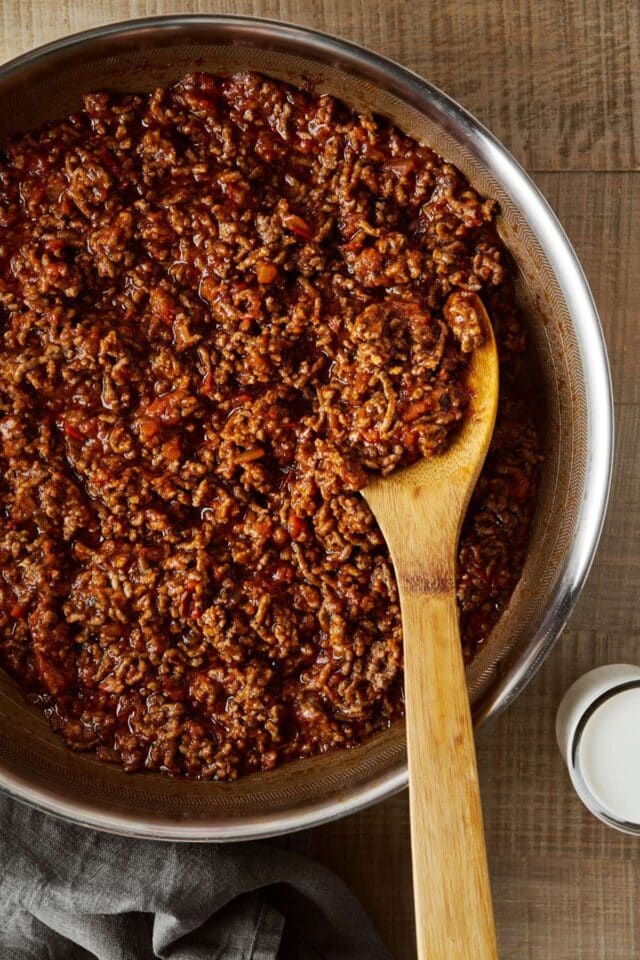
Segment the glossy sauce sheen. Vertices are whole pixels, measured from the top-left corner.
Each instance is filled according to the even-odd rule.
[[[87,95],[82,112],[7,144],[0,166],[0,419],[2,511],[0,518],[0,658],[72,749],[95,750],[101,759],[175,775],[227,779],[296,758],[355,744],[402,718],[402,638],[395,580],[385,545],[360,491],[370,476],[442,450],[468,408],[463,371],[480,335],[472,303],[480,295],[494,323],[501,361],[502,400],[493,446],[467,516],[459,551],[459,595],[465,656],[472,657],[506,605],[522,567],[536,495],[539,443],[521,391],[524,343],[506,256],[494,226],[495,204],[478,196],[455,168],[380,119],[356,115],[335,100],[253,75],[217,78],[198,74],[148,96]]]

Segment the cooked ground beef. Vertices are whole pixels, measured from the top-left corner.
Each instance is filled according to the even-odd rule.
[[[81,112],[6,144],[0,163],[0,430],[2,510],[0,518],[0,661],[74,750],[90,750],[130,771],[151,770],[192,777],[230,779],[289,760],[356,744],[402,717],[402,635],[396,586],[386,546],[360,491],[370,476],[440,451],[465,414],[464,366],[481,337],[473,304],[480,295],[493,320],[501,357],[502,404],[493,446],[466,520],[459,553],[459,595],[465,656],[472,657],[508,602],[523,562],[535,499],[539,442],[520,389],[524,340],[505,252],[495,229],[495,203],[480,198],[456,168],[379,118],[358,115],[336,100],[250,74],[221,79],[198,73],[148,96],[86,95]]]

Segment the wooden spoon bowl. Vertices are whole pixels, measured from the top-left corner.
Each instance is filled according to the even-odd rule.
[[[457,546],[462,522],[491,440],[498,403],[499,380],[497,352],[491,324],[481,300],[476,295],[469,300],[484,332],[484,341],[471,355],[466,382],[471,402],[461,428],[445,452],[371,482],[363,492],[386,539],[397,578],[403,626],[406,711],[414,897],[419,960],[489,960],[497,954],[472,725],[459,632],[455,575]]]

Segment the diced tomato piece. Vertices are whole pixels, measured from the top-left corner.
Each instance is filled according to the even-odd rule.
[[[407,422],[412,422],[431,409],[433,404],[431,398],[428,397],[412,403],[404,414],[404,420]]]
[[[312,231],[306,222],[299,216],[295,214],[286,214],[282,220],[284,227],[298,236],[306,240],[310,239],[312,235]]]
[[[84,438],[82,434],[74,425],[69,423],[65,421],[64,426],[64,430],[65,434],[74,440],[82,442]]]
[[[162,445],[162,453],[165,458],[172,461],[179,460],[181,456],[181,444],[179,436],[174,436]]]
[[[271,284],[276,280],[278,273],[277,267],[274,265],[265,261],[259,261],[256,265],[256,277],[259,283],[264,284]]]
[[[144,443],[148,442],[154,438],[158,433],[160,429],[160,421],[153,417],[147,417],[142,420],[140,427],[140,436]]]
[[[530,481],[523,475],[517,479],[512,486],[512,492],[515,498],[519,502],[524,502],[528,497],[530,490]]]
[[[292,514],[289,519],[288,524],[288,531],[292,539],[295,540],[299,539],[307,530],[307,524],[305,519],[295,514]]]
[[[230,397],[231,403],[235,406],[239,406],[244,404],[248,402],[252,399],[250,393],[239,393]]]

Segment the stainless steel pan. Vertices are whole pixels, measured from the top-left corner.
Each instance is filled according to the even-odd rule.
[[[525,570],[508,609],[467,674],[477,723],[495,714],[517,696],[557,639],[577,599],[594,555],[607,501],[612,454],[612,401],[607,357],[596,310],[579,262],[552,211],[529,178],[495,138],[450,98],[411,72],[354,44],[283,23],[247,18],[207,16],[152,18],[107,26],[66,38],[20,57],[0,68],[0,138],[74,111],[83,92],[101,88],[144,92],[195,69],[223,73],[251,69],[294,82],[312,79],[318,90],[328,91],[357,108],[377,111],[454,162],[481,192],[500,200],[500,230],[517,263],[519,297],[527,318],[533,365],[537,368],[540,411],[544,423],[546,455],[541,497]],[[126,775],[120,769],[71,752],[49,730],[42,716],[25,704],[13,682],[0,673],[0,784],[11,793],[47,810],[94,827],[146,837],[188,840],[226,840],[264,836],[313,825],[354,811],[400,790],[407,782],[404,735],[400,728],[385,732],[353,750],[296,763],[231,784],[180,782],[149,774]]]

